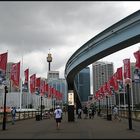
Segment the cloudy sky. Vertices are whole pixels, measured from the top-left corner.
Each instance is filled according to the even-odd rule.
[[[2,2],[1,0],[0,5],[0,53],[5,53],[8,49],[8,62],[14,62],[16,63],[23,60],[23,70],[25,70],[28,66],[30,70],[30,75],[36,73],[38,77],[46,77],[48,70],[48,66],[46,58],[50,50],[52,54],[53,60],[51,64],[51,70],[60,71],[60,78],[64,78],[64,73],[65,65],[68,60],[73,53],[85,43],[99,33],[120,20],[136,11],[140,9],[140,1],[122,1],[111,1],[76,1],[48,1],[44,2],[36,1],[16,1],[9,2],[11,1]],[[102,59],[104,61],[108,61],[114,63],[115,68],[122,66],[122,60],[126,58],[131,58],[131,61],[135,61],[132,53],[140,48],[140,44],[136,44]]]

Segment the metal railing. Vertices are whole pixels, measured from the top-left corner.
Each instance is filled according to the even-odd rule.
[[[15,119],[16,117],[16,121],[28,119],[35,118],[37,114],[40,114],[40,111],[17,111],[16,115]],[[6,112],[6,122],[11,122],[12,120],[11,112]],[[0,112],[0,125],[3,121],[3,112]]]
[[[131,114],[132,120],[140,121],[140,110],[135,110],[131,111]],[[128,118],[128,110],[121,109],[120,111],[119,109],[119,116],[122,118]],[[106,111],[107,113],[106,109],[102,109],[101,112],[102,114],[106,115]],[[109,114],[112,114],[112,112],[109,108]]]

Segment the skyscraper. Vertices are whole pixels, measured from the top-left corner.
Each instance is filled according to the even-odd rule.
[[[109,62],[104,62],[98,61],[92,64],[93,78],[93,94],[97,93],[96,92],[100,87],[101,86],[106,82],[108,81],[111,76],[112,76],[114,72],[114,68],[113,63]]]
[[[59,71],[49,71],[48,74],[47,83],[52,87],[53,87],[61,93],[63,94],[63,100],[62,98],[63,103],[66,103],[67,101],[67,87],[66,80],[63,78],[59,78]]]
[[[93,95],[95,95],[95,94],[104,83],[108,81],[113,74],[114,72],[114,67],[112,62],[104,62],[98,61],[92,64],[93,80]],[[115,96],[111,96],[113,97],[109,97],[109,105],[110,104],[115,103]],[[102,103],[103,107],[105,104],[105,106],[107,105],[106,102],[108,102],[105,97],[104,99],[103,97]]]
[[[85,68],[78,73],[75,78],[77,88],[79,96],[80,96],[81,102],[85,102],[88,101],[88,96],[90,96],[90,69],[91,68],[87,67]]]

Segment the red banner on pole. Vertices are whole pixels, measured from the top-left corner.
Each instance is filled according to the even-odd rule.
[[[43,80],[41,80],[40,89],[41,96],[43,96],[45,93],[45,81]]]
[[[129,78],[130,78],[130,59],[125,59],[123,60],[124,66],[124,79]]]
[[[138,69],[140,69],[140,50],[139,50],[135,52],[134,53],[134,57],[136,58],[136,62],[135,67]]]
[[[29,68],[25,70],[24,73],[25,79],[25,83],[28,83],[29,75]]]
[[[7,53],[0,54],[0,69],[6,73],[7,61],[7,57],[8,53],[6,52]]]
[[[8,53],[6,52],[7,53],[0,54],[0,85],[4,84],[6,81],[6,73],[7,61],[7,57]]]
[[[40,78],[36,78],[36,85],[35,90],[37,95],[41,94],[40,93],[40,88],[41,78],[39,77]]]
[[[30,76],[30,91],[31,93],[35,93],[35,88],[36,78],[36,74],[32,74],[34,75]]]
[[[122,82],[123,78],[122,71],[122,67],[118,68],[117,67],[117,71],[116,74],[117,80],[121,80]]]
[[[12,85],[15,87],[19,87],[20,85],[20,62],[17,63],[12,65],[11,69],[11,73],[10,78],[12,82]]]
[[[115,72],[113,76],[114,84],[114,90],[117,91],[118,90],[118,86],[117,75]]]

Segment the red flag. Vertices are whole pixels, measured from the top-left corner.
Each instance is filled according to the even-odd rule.
[[[135,67],[139,69],[140,69],[140,50],[139,50],[135,52],[134,53],[134,57],[136,58],[136,62]]]
[[[109,95],[112,95],[111,89],[110,80],[108,81],[106,87],[107,85],[107,91]]]
[[[11,69],[11,73],[10,78],[12,81],[13,86],[18,87],[19,87],[20,83],[19,85],[20,81],[20,62],[17,63],[12,65]]]
[[[109,80],[110,86],[114,87],[114,80],[112,75],[111,78]]]
[[[56,91],[54,87],[53,86],[52,89],[52,93],[54,97],[56,93]]]
[[[4,73],[6,73],[7,61],[7,57],[8,53],[6,52],[7,53],[0,54],[0,68],[3,72],[4,70]]]
[[[45,91],[46,92],[48,93],[49,88],[48,90],[48,86],[47,82],[45,88],[46,86]]]
[[[39,96],[40,92],[40,78],[36,78],[36,94],[38,94]]]
[[[35,88],[36,78],[36,74],[32,74],[34,75],[30,76],[30,92],[33,93],[35,92]]]
[[[108,88],[108,83],[106,81],[103,86],[104,90],[104,95],[107,96],[110,90]]]
[[[56,93],[57,91],[54,87],[53,91],[54,97],[56,97]]]
[[[100,96],[100,91],[98,91],[100,90],[96,91],[95,98],[98,100],[102,99]]]
[[[29,75],[29,69],[26,69],[24,72],[25,79],[25,83],[28,83]]]
[[[51,98],[52,94],[51,96],[51,87],[52,86],[48,85],[48,98]]]
[[[40,87],[40,91],[42,97],[45,93],[45,81],[41,80]]]
[[[129,78],[130,78],[130,59],[125,59],[123,60],[124,66],[124,79]]]
[[[39,88],[40,88],[40,77],[38,78],[36,78],[36,87]]]
[[[122,71],[122,67],[118,68],[117,67],[117,71],[116,74],[117,80],[121,80],[122,81],[123,80]]]
[[[113,76],[114,84],[114,90],[117,91],[118,89],[118,85],[116,72]]]
[[[118,85],[116,75],[116,73],[110,78],[109,83],[110,81],[110,86],[112,86],[116,92],[117,89],[118,91]]]
[[[103,94],[104,93],[104,89],[102,85],[100,88],[100,92]]]

